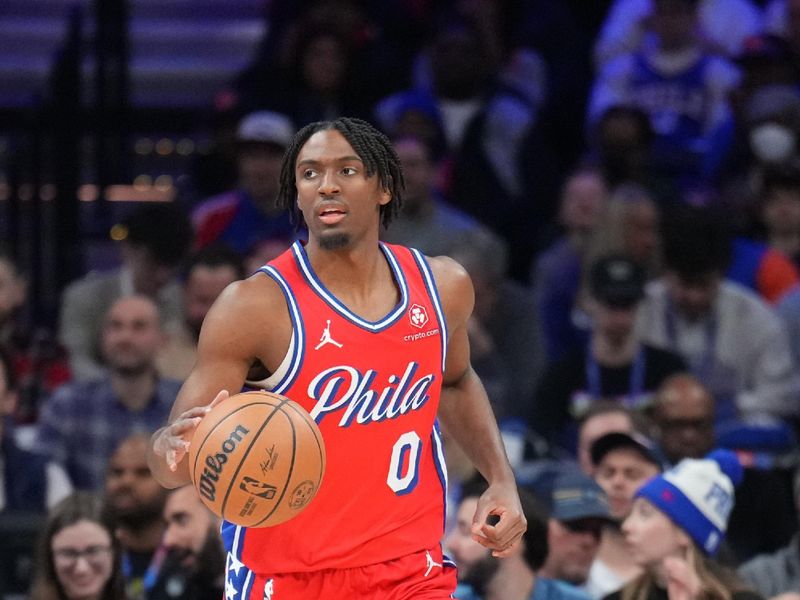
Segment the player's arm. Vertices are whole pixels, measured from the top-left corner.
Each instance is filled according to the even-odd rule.
[[[154,476],[163,486],[172,488],[187,484],[190,480],[187,462],[183,460],[194,432],[201,419],[213,406],[240,391],[250,366],[274,329],[275,315],[286,310],[276,286],[266,277],[258,275],[247,280],[233,283],[222,293],[205,318],[199,338],[196,364],[181,388],[174,404],[167,425],[153,433],[148,454],[148,463]]]
[[[492,549],[495,556],[507,556],[515,543],[520,539],[526,528],[526,523],[519,500],[515,478],[507,457],[499,430],[484,387],[471,365],[467,326],[474,304],[474,290],[470,279],[465,270],[453,260],[445,257],[437,257],[430,260],[442,302],[449,333],[447,354],[439,413],[439,418],[446,435],[457,442],[489,484],[489,489],[481,496],[473,521],[473,537],[483,545]],[[500,520],[494,525],[487,524],[488,515],[496,515]]]

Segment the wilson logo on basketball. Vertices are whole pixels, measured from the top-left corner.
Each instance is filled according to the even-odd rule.
[[[214,501],[216,493],[216,483],[219,479],[219,476],[228,460],[228,454],[233,453],[237,446],[250,431],[242,425],[238,425],[230,434],[228,438],[221,444],[220,451],[213,455],[207,454],[205,460],[205,467],[199,481],[199,490],[201,494],[210,501]]]
[[[413,304],[409,310],[409,319],[412,325],[418,328],[422,328],[428,323],[429,319],[425,307],[421,306],[417,304]]]

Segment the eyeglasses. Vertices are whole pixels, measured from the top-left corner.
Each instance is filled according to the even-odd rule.
[[[112,549],[111,545],[94,545],[81,550],[74,548],[66,548],[52,549],[53,556],[56,563],[64,567],[74,567],[78,560],[83,556],[93,566],[99,565],[103,563],[111,553]]]

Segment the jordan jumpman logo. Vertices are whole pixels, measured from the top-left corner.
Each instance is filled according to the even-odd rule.
[[[435,562],[429,551],[426,551],[427,570],[424,575],[426,577],[428,576],[433,568],[436,567],[442,568],[442,564]]]
[[[331,336],[330,331],[330,327],[331,321],[327,319],[327,325],[324,329],[319,342],[314,349],[317,350],[326,344],[330,344],[334,345],[339,348],[342,348],[342,344],[334,340]]]

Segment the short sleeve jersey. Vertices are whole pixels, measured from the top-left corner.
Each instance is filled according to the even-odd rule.
[[[446,325],[433,277],[425,257],[415,250],[381,243],[381,250],[391,270],[400,300],[385,317],[372,323],[356,315],[327,290],[312,269],[302,243],[296,242],[290,249],[260,270],[275,280],[284,292],[293,328],[292,343],[280,369],[269,379],[272,391],[287,396],[305,408],[319,425],[326,446],[327,466],[317,497],[296,518],[274,527],[245,529],[225,522],[222,533],[234,564],[240,561],[255,573],[282,573],[357,567],[393,559],[437,545],[443,533],[446,475],[442,445],[436,423],[447,340]]]

